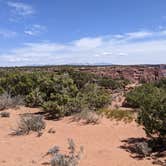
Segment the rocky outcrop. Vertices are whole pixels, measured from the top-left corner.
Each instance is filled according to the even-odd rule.
[[[115,79],[120,78],[124,78],[131,81],[132,82],[150,82],[154,81],[159,80],[164,77],[161,69],[159,68],[161,67],[156,67],[138,66],[108,66],[106,67],[83,67],[78,70],[80,70],[85,72],[89,72],[100,76],[105,76],[110,77]]]

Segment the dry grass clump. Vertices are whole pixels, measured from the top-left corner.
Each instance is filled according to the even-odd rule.
[[[111,110],[107,109],[104,109],[100,111],[105,114],[107,118],[114,119],[118,121],[124,121],[126,123],[132,122],[133,121],[135,117],[134,118],[134,113],[132,111],[128,110],[123,110],[117,109]]]
[[[0,117],[6,118],[10,117],[10,113],[5,111],[1,112],[0,113]]]
[[[81,160],[81,156],[83,153],[83,147],[80,147],[80,149],[77,153],[76,148],[76,146],[73,140],[72,139],[68,139],[68,146],[69,144],[68,148],[69,152],[66,154],[64,154],[60,153],[60,151],[59,147],[56,146],[50,149],[47,154],[51,154],[52,156],[52,158],[50,162],[51,166],[78,166],[79,164],[80,158]]]
[[[0,98],[0,110],[8,109],[9,108],[13,108],[19,105],[22,105],[24,102],[22,97],[21,96],[11,97],[11,95],[7,93],[5,93],[1,95]]]
[[[72,118],[73,121],[76,121],[81,122],[85,124],[94,124],[94,125],[99,123],[100,121],[100,117],[96,112],[85,109],[86,110],[84,110],[79,113],[75,114]]]
[[[16,135],[22,135],[29,134],[30,131],[37,132],[39,134],[41,130],[45,128],[46,125],[43,119],[43,116],[39,115],[27,114],[22,115],[20,117],[20,121],[19,121],[17,129],[15,129],[13,134]]]

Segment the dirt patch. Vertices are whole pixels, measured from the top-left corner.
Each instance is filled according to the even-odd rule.
[[[120,147],[124,144],[122,140],[126,140],[130,138],[140,138],[145,136],[143,129],[134,122],[127,124],[120,122],[111,121],[103,118],[99,125],[81,125],[76,122],[71,122],[69,118],[65,118],[61,120],[57,121],[46,120],[47,125],[41,137],[37,137],[35,133],[31,133],[26,136],[13,136],[9,135],[12,129],[16,124],[19,118],[19,114],[30,113],[36,113],[40,111],[39,109],[35,109],[23,107],[19,108],[21,109],[15,110],[9,109],[10,114],[10,118],[4,119],[0,119],[0,166],[41,166],[49,162],[50,158],[49,156],[43,157],[48,150],[52,147],[56,145],[65,151],[67,147],[66,143],[68,138],[72,138],[78,146],[83,146],[85,151],[82,159],[81,160],[80,166],[100,166],[104,165],[119,166],[149,166],[153,165],[151,160],[145,159],[139,160],[131,157],[129,152]],[[52,128],[56,131],[50,134],[48,131]]]

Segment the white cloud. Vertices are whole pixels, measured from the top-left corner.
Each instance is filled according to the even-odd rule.
[[[127,56],[128,54],[124,52],[120,52],[119,55],[122,56]]]
[[[74,41],[73,43],[76,47],[84,49],[85,49],[89,48],[87,49],[95,48],[101,45],[102,43],[102,39],[98,37],[99,38],[83,38],[79,40]]]
[[[16,17],[21,17],[19,16],[23,17],[34,14],[35,12],[35,11],[32,6],[29,5],[21,2],[15,2],[9,1],[8,3],[7,1],[7,5],[11,8],[12,16],[13,21],[15,18]]]
[[[112,55],[114,53],[110,52],[103,52],[103,55]]]
[[[24,32],[25,34],[30,36],[34,36],[38,35],[46,30],[46,27],[38,24],[35,24],[30,27],[26,28],[26,30]]]
[[[138,31],[136,32],[132,32],[121,34],[117,34],[112,36],[115,41],[120,42],[120,41],[139,40],[146,38],[155,37],[153,36],[159,35],[158,32],[152,31],[154,32],[148,31]]]
[[[24,65],[30,65],[37,64],[35,65],[52,64],[87,63],[100,63],[123,64],[145,64],[166,63],[166,35],[163,30],[157,32],[153,31],[145,33],[139,32],[121,34],[106,36],[102,36],[94,38],[90,37],[77,40],[69,42],[65,44],[49,42],[29,43],[24,44],[22,48],[17,48],[8,52],[7,54],[0,55],[1,58],[0,65],[4,66],[9,65],[15,65],[19,66]],[[134,40],[138,38],[140,40]]]
[[[17,33],[16,32],[4,29],[0,29],[0,37],[6,38],[10,38],[15,37]]]
[[[153,33],[148,31],[139,31],[141,32],[136,32],[128,33],[125,35],[129,38],[127,39],[141,39],[147,37],[149,37],[153,35]]]

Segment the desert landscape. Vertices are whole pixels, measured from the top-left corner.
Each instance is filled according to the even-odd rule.
[[[37,137],[37,133],[31,133],[27,136],[14,136],[8,135],[11,133],[11,129],[15,126],[20,114],[29,113],[35,113],[41,110],[22,107],[17,110],[13,109],[7,110],[11,113],[11,117],[7,119],[1,119],[0,122],[1,129],[0,136],[0,144],[1,148],[0,153],[0,165],[5,166],[23,166],[21,165],[29,166],[34,165],[36,166],[49,165],[50,157],[49,155],[44,157],[44,156],[51,147],[57,145],[62,148],[62,152],[67,151],[67,139],[71,138],[75,141],[76,145],[82,145],[84,148],[84,153],[82,157],[80,162],[80,166],[93,166],[110,165],[117,166],[123,165],[129,166],[127,165],[135,166],[133,165],[151,166],[154,160],[150,158],[141,159],[135,158],[133,154],[125,150],[122,146],[130,146],[126,143],[131,139],[138,139],[147,138],[141,126],[140,127],[134,122],[127,124],[123,122],[110,121],[109,119],[103,118],[99,125],[83,125],[76,122],[71,122],[70,118],[64,118],[58,121],[46,121],[47,126],[43,133],[41,137]],[[48,132],[51,127],[56,132],[52,134],[48,133]],[[160,158],[155,159],[159,160]]]
[[[152,139],[146,133],[143,126],[136,122],[137,117],[140,111],[138,106],[134,106],[141,99],[136,97],[137,93],[140,95],[143,88],[154,86],[165,86],[164,79],[165,81],[164,70],[159,67],[148,67],[136,66],[121,67],[117,66],[93,67],[52,66],[48,67],[38,67],[32,68],[28,67],[22,68],[1,68],[0,84],[1,88],[0,115],[1,115],[0,122],[0,165],[5,166],[29,166],[34,165],[38,166],[47,165],[56,166],[58,165],[52,163],[53,157],[57,155],[55,152],[47,153],[53,150],[55,146],[58,147],[58,153],[63,154],[64,158],[58,158],[56,161],[62,160],[67,161],[66,165],[62,163],[57,166],[91,166],[111,165],[116,166],[120,165],[129,166],[139,165],[144,166],[159,165],[166,166],[166,160],[164,144],[157,150],[152,150],[148,142]],[[66,98],[63,94],[70,96],[71,91],[70,86],[74,90],[71,84],[75,85],[82,93],[80,97],[78,90],[79,103],[74,96],[74,103],[70,105],[60,98]],[[70,151],[68,143],[69,139],[73,140],[75,148],[75,157],[69,161]],[[48,95],[50,90],[52,94],[59,94],[57,99],[49,97],[50,102],[46,100],[44,93]],[[62,106],[67,105],[68,108],[62,107],[58,109],[56,101],[59,101]],[[104,88],[102,92],[93,91],[99,86]],[[28,92],[28,89],[35,85],[39,88]],[[121,75],[116,77],[112,74],[118,72],[121,68]],[[81,146],[83,147],[79,159],[77,155]],[[132,73],[137,73],[137,77],[131,77]],[[100,96],[101,94],[106,96],[101,101]],[[126,75],[126,70],[130,70],[130,75]],[[92,89],[86,92],[87,87]],[[135,96],[135,100],[133,94],[138,90]],[[87,94],[84,97],[84,90]],[[41,84],[36,84],[39,80]],[[54,86],[59,89],[53,89]],[[99,101],[102,104],[98,105]],[[90,84],[97,87],[90,86]],[[139,78],[145,78],[144,80]]]
[[[166,0],[49,0],[0,0],[0,126],[0,166],[166,166]]]

